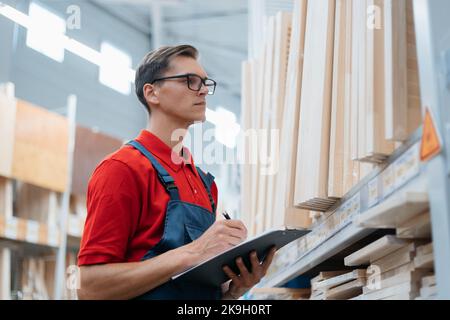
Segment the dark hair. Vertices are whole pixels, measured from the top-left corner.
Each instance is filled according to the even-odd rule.
[[[150,109],[144,96],[143,88],[146,83],[150,83],[154,80],[162,76],[164,72],[168,70],[171,60],[178,56],[184,56],[196,59],[198,58],[198,50],[194,47],[190,45],[179,45],[177,46],[164,46],[148,53],[144,58],[137,69],[135,79],[135,88],[136,94],[141,103],[145,106],[148,112],[150,113]]]

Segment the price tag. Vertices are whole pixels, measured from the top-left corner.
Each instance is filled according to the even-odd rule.
[[[399,188],[410,180],[414,177],[419,174],[420,170],[420,144],[416,144],[407,151],[394,163],[395,173],[395,188]]]
[[[378,198],[379,194],[378,189],[378,178],[375,178],[369,182],[368,187],[368,206],[369,208],[373,206],[378,203]]]
[[[13,217],[10,217],[6,219],[5,226],[5,237],[11,239],[17,239],[18,229],[18,221],[17,219]]]
[[[383,172],[381,176],[382,176],[383,193],[383,197],[386,197],[392,193],[395,189],[395,176],[394,167],[390,164]]]
[[[29,220],[28,220],[26,224],[26,234],[25,238],[27,242],[36,243],[38,243],[39,239],[39,223],[35,221]]]

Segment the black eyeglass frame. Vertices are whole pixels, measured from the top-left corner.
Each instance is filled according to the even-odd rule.
[[[173,79],[179,79],[186,78],[187,82],[188,89],[192,90],[193,91],[198,92],[202,89],[202,84],[206,86],[208,89],[208,95],[213,95],[215,92],[215,88],[216,90],[217,83],[215,80],[208,78],[203,78],[196,74],[188,73],[190,74],[186,74],[171,76],[154,79],[152,82],[149,83],[153,85],[155,82]],[[200,79],[201,80],[201,84],[198,89],[191,88],[190,84],[189,77],[196,77]],[[207,84],[206,81],[208,80],[213,82],[211,84]],[[211,93],[209,87],[213,87],[212,91]]]

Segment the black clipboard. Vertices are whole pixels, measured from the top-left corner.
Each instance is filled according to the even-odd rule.
[[[307,234],[311,230],[283,229],[271,230],[244,242],[185,271],[172,277],[172,281],[187,281],[206,285],[219,286],[223,283],[229,280],[229,279],[222,269],[224,265],[228,265],[236,274],[240,273],[235,261],[237,257],[242,257],[244,263],[249,271],[251,270],[251,263],[249,259],[250,252],[256,250],[259,261],[263,261],[271,248],[276,245],[277,250],[291,242]]]

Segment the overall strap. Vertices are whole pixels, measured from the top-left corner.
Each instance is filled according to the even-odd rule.
[[[174,182],[173,178],[163,167],[156,159],[142,144],[135,140],[130,141],[125,144],[132,146],[139,151],[148,159],[153,166],[157,173],[159,179],[166,189],[170,196],[171,200],[178,200],[180,199],[178,190]]]
[[[211,192],[211,187],[215,179],[213,175],[211,175],[208,171],[208,174],[206,174],[197,166],[196,165],[197,172],[198,172],[205,187],[211,204],[212,210],[212,211],[215,215],[216,211],[216,206],[213,198]]]

